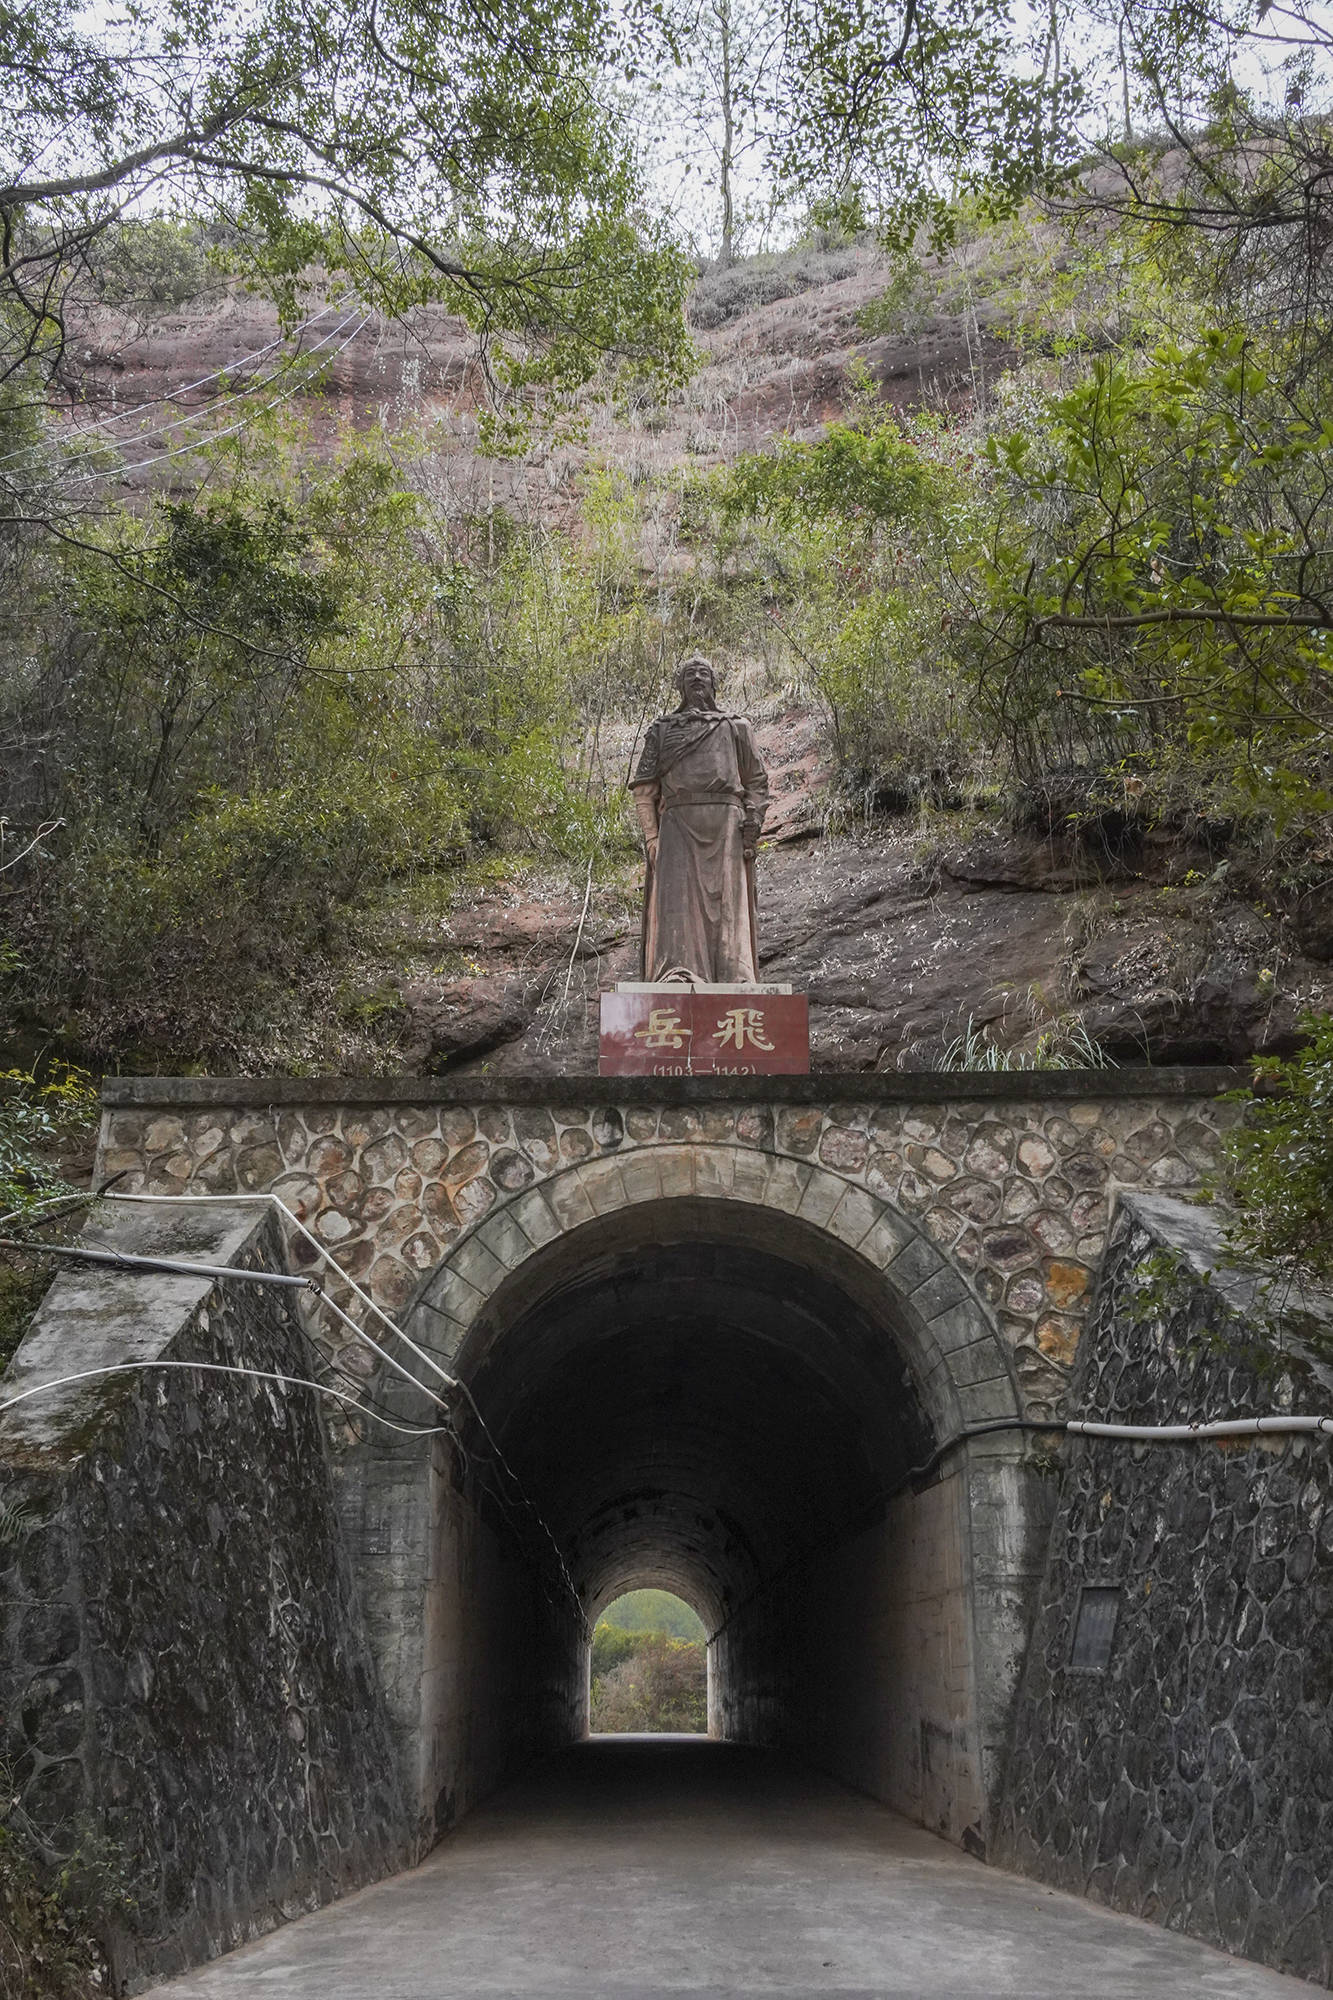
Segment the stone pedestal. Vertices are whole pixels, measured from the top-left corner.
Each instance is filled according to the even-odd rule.
[[[804,1074],[809,1072],[808,1000],[788,987],[760,986],[741,988],[707,985],[627,983],[601,995],[599,1070],[602,1075],[725,1075]]]

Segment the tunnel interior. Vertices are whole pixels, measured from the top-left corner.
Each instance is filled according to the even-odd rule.
[[[644,1239],[644,1223],[602,1227],[533,1274],[513,1317],[496,1315],[462,1358],[478,1406],[562,1549],[591,1623],[621,1593],[647,1584],[671,1589],[697,1607],[711,1634],[727,1623],[767,1580],[846,1533],[909,1468],[928,1457],[934,1439],[894,1342],[810,1260],[721,1234],[725,1221],[682,1202],[652,1220],[661,1237]]]
[[[966,1461],[954,1452],[932,1466],[947,1419],[939,1382],[924,1381],[901,1301],[884,1277],[814,1225],[735,1202],[682,1199],[646,1204],[575,1227],[531,1257],[499,1287],[453,1360],[488,1428],[435,1511],[435,1627],[430,1785],[451,1809],[487,1788],[504,1765],[587,1732],[588,1636],[603,1608],[631,1588],[663,1587],[695,1606],[709,1631],[709,1733],[735,1741],[785,1748],[941,1832],[968,1843],[984,1813],[973,1682]],[[518,1546],[540,1587],[523,1589],[513,1561]]]

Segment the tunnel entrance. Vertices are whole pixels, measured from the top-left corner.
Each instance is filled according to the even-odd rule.
[[[440,1827],[531,1755],[588,1734],[589,1643],[599,1616],[626,1592],[652,1587],[697,1606],[707,1631],[709,1735],[739,1743],[785,1749],[958,1842],[982,1844],[992,1755],[1017,1660],[994,1653],[1011,1578],[977,1566],[974,1527],[979,1507],[996,1520],[1016,1451],[1012,1437],[960,1444],[951,1356],[933,1344],[905,1284],[814,1223],[747,1202],[684,1197],[628,1203],[569,1228],[512,1260],[452,1352],[438,1335],[457,1281],[444,1269],[423,1287],[408,1325],[449,1360],[484,1413],[490,1436],[463,1469],[437,1446],[425,1546],[417,1673],[398,1692],[421,1695],[412,1748],[421,1795]],[[486,1455],[509,1468],[543,1524],[515,1533]],[[920,1287],[907,1230],[898,1243]]]

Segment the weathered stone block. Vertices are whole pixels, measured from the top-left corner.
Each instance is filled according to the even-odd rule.
[[[824,1129],[817,1148],[818,1157],[822,1164],[842,1172],[857,1173],[865,1166],[869,1151],[869,1142],[865,1132],[839,1124],[831,1124]]]
[[[769,1205],[794,1214],[798,1211],[813,1169],[804,1162],[779,1157],[774,1159],[768,1176],[766,1200]]]
[[[903,1218],[888,1210],[882,1210],[870,1230],[858,1246],[861,1255],[880,1269],[885,1269],[915,1238],[915,1231]]]
[[[509,1205],[508,1211],[533,1247],[538,1249],[555,1238],[561,1233],[561,1225],[548,1200],[544,1189],[533,1189]]]
[[[530,1256],[533,1246],[511,1209],[507,1208],[489,1216],[478,1226],[474,1240],[482,1244],[506,1271],[513,1271]]]
[[[658,1159],[651,1148],[634,1153],[629,1153],[619,1163],[620,1181],[629,1202],[636,1203],[660,1199],[662,1193]]]
[[[839,1178],[818,1168],[813,1168],[810,1172],[796,1211],[804,1220],[816,1225],[826,1225],[843,1194],[846,1183]]]
[[[700,1146],[695,1152],[694,1165],[694,1181],[696,1194],[703,1198],[728,1198],[733,1188],[734,1154],[730,1148]]]
[[[613,1213],[627,1204],[626,1192],[620,1173],[618,1160],[612,1158],[593,1161],[580,1170],[580,1181],[585,1194],[595,1213],[600,1214]]]
[[[928,1280],[937,1276],[944,1269],[939,1251],[919,1234],[913,1234],[892,1261],[888,1269],[888,1274],[896,1286],[905,1293],[911,1293]],[[942,1297],[936,1302],[939,1309],[958,1301]],[[960,1297],[966,1297],[966,1288],[960,1282]]]
[[[694,1185],[693,1154],[690,1148],[669,1145],[656,1153],[660,1187],[663,1198],[678,1198],[692,1194]]]
[[[883,1205],[865,1190],[854,1186],[847,1186],[825,1224],[830,1233],[855,1248],[859,1246],[878,1220]]]

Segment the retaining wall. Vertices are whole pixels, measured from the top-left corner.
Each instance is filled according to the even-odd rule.
[[[310,1392],[227,1375],[158,1370],[45,1392],[0,1419],[0,1497],[30,1516],[24,1530],[0,1546],[0,1695],[4,1754],[19,1803],[52,1860],[73,1856],[109,1912],[117,1980],[131,1989],[224,1950],[397,1865],[411,1845],[391,1733],[342,1540],[320,1409]],[[218,1361],[306,1375],[310,1352],[287,1311],[287,1294],[237,1283],[215,1291],[209,1280],[70,1268],[57,1278],[4,1383],[8,1395],[67,1373],[126,1359]],[[260,1267],[280,1261],[275,1232],[255,1211],[219,1208],[187,1218],[122,1211],[109,1226],[120,1248]]]
[[[1333,1477],[1327,1437],[1167,1445],[1070,1439],[1016,1719],[994,1857],[1047,1881],[1313,1979],[1333,1979]],[[1071,1415],[1146,1424],[1292,1410],[1333,1413],[1333,1372],[1319,1357],[1333,1339],[1333,1310],[1318,1301],[1291,1315],[1283,1349],[1263,1334],[1264,1299],[1255,1276],[1228,1269],[1216,1213],[1176,1201],[1132,1196],[1122,1201],[1080,1358]],[[1116,1614],[1105,1665],[1077,1665],[1076,1632],[1084,1589],[1111,1592],[1099,1608]]]

